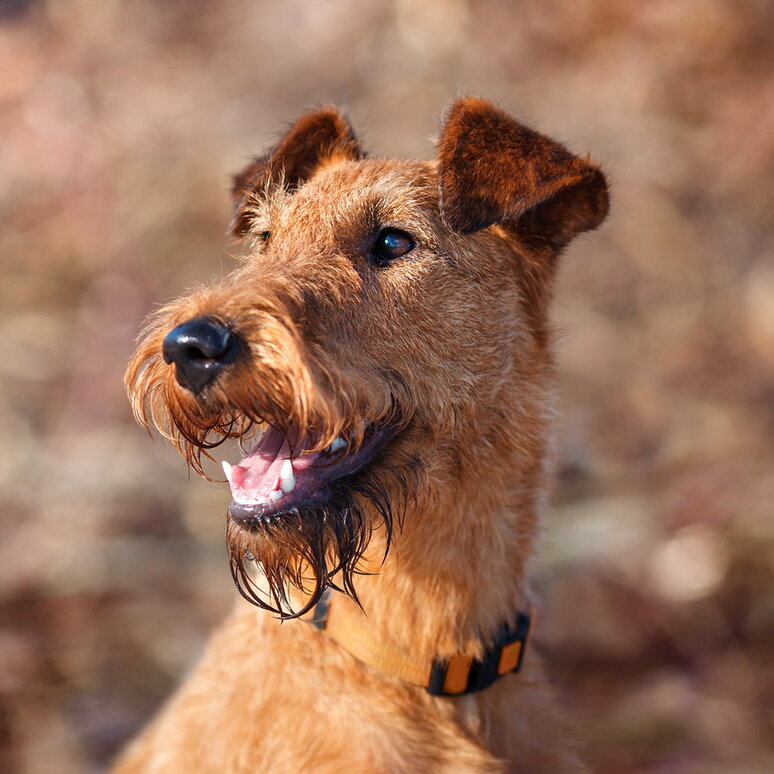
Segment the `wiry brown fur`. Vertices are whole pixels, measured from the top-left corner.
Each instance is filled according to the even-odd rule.
[[[137,419],[160,429],[200,472],[200,455],[226,437],[240,436],[265,422],[281,428],[299,448],[322,449],[339,435],[361,444],[366,421],[392,427],[397,432],[365,471],[338,484],[325,506],[306,508],[251,532],[231,521],[228,530],[233,573],[247,595],[288,615],[300,589],[313,600],[330,583],[358,599],[376,634],[423,661],[462,652],[479,657],[499,626],[530,605],[525,576],[550,475],[553,374],[547,309],[558,251],[578,232],[598,226],[608,210],[604,178],[598,169],[478,99],[466,98],[453,105],[440,138],[438,159],[430,162],[364,160],[347,121],[330,107],[302,118],[276,148],[235,178],[234,232],[252,237],[254,249],[228,279],[168,305],[148,324],[126,376]],[[195,673],[115,767],[120,774],[139,772],[567,772],[581,770],[532,652],[522,671],[468,698],[437,698],[360,663],[324,634],[297,620],[285,623],[242,602],[216,635]],[[180,386],[160,356],[161,342],[172,327],[198,315],[216,318],[238,333],[243,349],[235,362],[196,398]],[[384,269],[367,257],[373,236],[383,227],[397,227],[413,235],[416,248]]]

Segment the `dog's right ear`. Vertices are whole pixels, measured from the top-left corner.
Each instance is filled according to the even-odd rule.
[[[521,124],[483,99],[467,96],[453,104],[443,128],[438,148],[441,210],[446,224],[456,233],[469,234],[495,224],[503,224],[514,229],[531,244],[559,250],[580,232],[596,228],[606,217],[608,210],[608,192],[605,177],[597,166],[572,154],[557,142]]]
[[[264,156],[257,157],[240,173],[234,176],[232,189],[233,215],[229,231],[236,236],[244,235],[251,225],[250,200],[255,193],[265,190],[272,185],[281,183],[291,189],[298,187],[302,182],[310,178],[323,162],[339,158],[357,160],[363,155],[353,131],[346,117],[336,107],[325,107],[302,116],[290,129],[276,146]]]

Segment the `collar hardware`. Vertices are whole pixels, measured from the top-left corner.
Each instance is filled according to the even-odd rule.
[[[479,691],[489,687],[506,674],[519,671],[522,665],[525,648],[530,629],[530,616],[525,613],[519,612],[515,628],[503,625],[493,643],[486,651],[482,659],[472,659],[462,654],[456,654],[447,661],[434,661],[427,690],[431,695],[442,696],[460,696]]]
[[[325,631],[327,627],[332,593],[330,588],[325,590],[321,597],[313,609],[311,618],[307,619],[318,631]]]

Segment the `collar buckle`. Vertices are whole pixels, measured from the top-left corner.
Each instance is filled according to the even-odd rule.
[[[503,625],[491,646],[486,651],[482,659],[471,660],[458,654],[445,661],[434,660],[427,689],[432,696],[460,696],[479,691],[487,688],[506,674],[520,671],[523,661],[525,648],[530,629],[530,616],[525,613],[519,612],[514,628]],[[465,664],[461,659],[466,660],[468,665],[467,672],[461,674]]]

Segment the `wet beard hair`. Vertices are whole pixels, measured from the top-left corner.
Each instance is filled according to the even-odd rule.
[[[385,533],[385,558],[390,546],[394,525],[400,525],[414,465],[399,470],[380,467],[378,478],[363,471],[337,480],[330,485],[330,493],[324,502],[298,506],[248,523],[236,522],[229,513],[227,527],[227,542],[231,573],[240,594],[250,602],[282,619],[290,619],[304,615],[314,607],[328,587],[344,593],[358,601],[354,583],[355,576],[364,573],[358,566],[375,528],[381,526]],[[292,588],[305,600],[300,606],[291,593]],[[252,574],[257,570],[264,577],[257,581]]]

